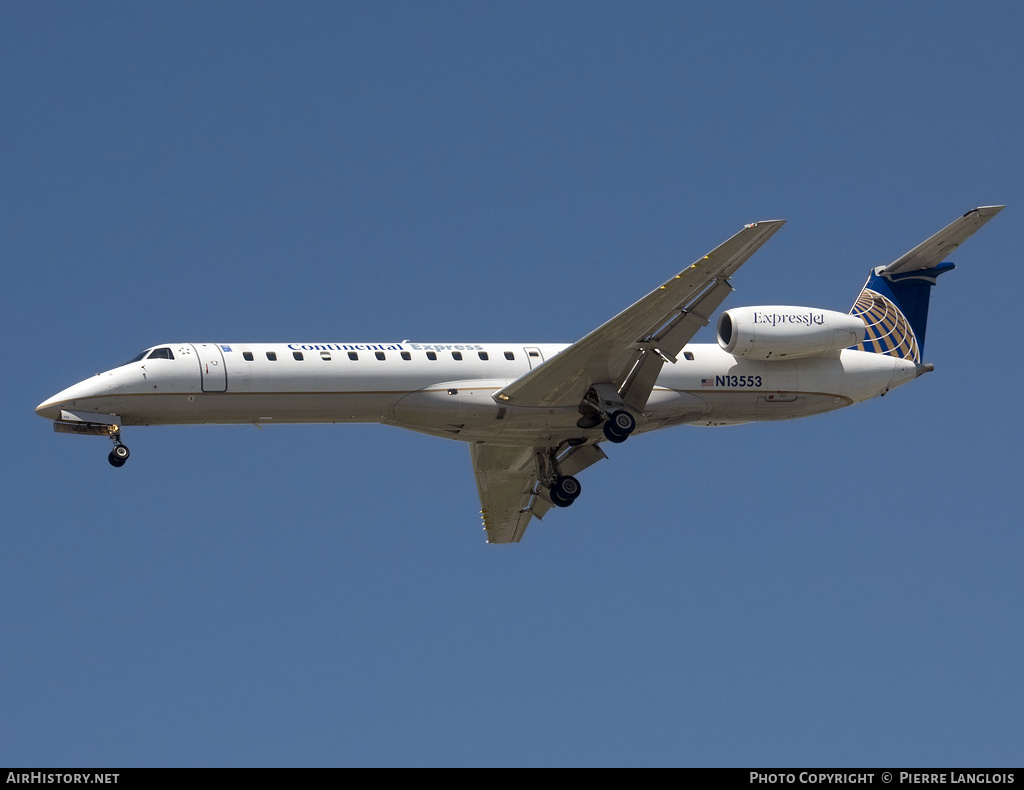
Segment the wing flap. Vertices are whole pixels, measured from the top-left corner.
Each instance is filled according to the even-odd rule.
[[[663,366],[666,361],[674,364],[679,353],[699,329],[709,324],[711,316],[733,289],[726,279],[718,280],[697,299],[683,310],[654,337],[645,343],[639,352],[636,363],[620,387],[620,394],[625,405],[635,411],[643,411]]]

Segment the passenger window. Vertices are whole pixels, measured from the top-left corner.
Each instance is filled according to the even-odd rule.
[[[247,361],[254,361],[254,356],[252,352],[243,352],[243,359]]]
[[[456,352],[452,352],[453,359],[459,361],[463,360],[462,353],[460,352],[454,351]]]
[[[478,355],[480,359],[485,361],[489,359],[488,353],[486,352],[478,352]]]
[[[383,361],[385,360],[385,356],[384,352],[379,351],[374,353],[377,360]]]
[[[349,351],[351,352],[348,352],[348,358],[352,361],[357,361],[358,359],[358,353],[353,351]]]
[[[174,358],[170,348],[164,347],[162,348],[158,348],[154,350],[149,354],[148,359],[164,359],[173,360]]]
[[[322,359],[325,361],[331,361],[332,357],[330,353],[331,352],[323,351],[320,354]]]
[[[293,358],[298,361],[302,361],[304,359],[303,354],[302,352],[293,352]]]
[[[437,356],[436,352],[431,351],[427,351],[427,356],[428,360],[437,360]]]
[[[504,354],[505,359],[511,361],[515,359],[514,354],[513,352],[506,351]]]
[[[409,352],[405,351],[401,352],[401,358],[406,361],[412,360],[411,359],[411,353]]]
[[[266,352],[267,359],[271,361],[277,361],[277,356],[276,352]]]
[[[687,351],[683,353],[686,360],[693,361],[694,359],[694,354],[691,352]]]

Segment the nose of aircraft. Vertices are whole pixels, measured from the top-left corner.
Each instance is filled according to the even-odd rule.
[[[36,407],[35,412],[44,419],[59,420],[62,409],[71,409],[91,411],[87,402],[75,402],[83,399],[94,398],[107,392],[106,386],[99,376],[95,376],[59,392]]]
[[[35,409],[36,414],[46,419],[53,420],[59,420],[61,408],[52,398],[38,405]]]

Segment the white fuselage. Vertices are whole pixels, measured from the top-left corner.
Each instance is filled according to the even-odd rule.
[[[122,425],[324,423],[377,422],[462,441],[531,446],[580,437],[600,438],[600,428],[579,429],[577,408],[535,408],[499,404],[492,395],[566,347],[561,344],[426,344],[406,343],[165,344],[173,358],[144,358],[99,374],[62,391],[36,408],[41,417],[78,420],[89,414],[116,416]],[[796,418],[829,411],[880,395],[918,375],[919,367],[909,360],[849,349],[791,361],[765,361],[733,357],[716,345],[690,344],[675,364],[665,364],[643,414],[637,416],[637,433],[680,424],[713,425]]]

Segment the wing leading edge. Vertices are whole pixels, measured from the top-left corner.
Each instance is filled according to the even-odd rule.
[[[594,384],[610,383],[615,386],[626,405],[640,411],[644,408],[664,361],[675,362],[675,357],[700,328],[708,324],[713,313],[731,291],[728,278],[784,224],[786,220],[771,220],[751,224],[655,290],[583,338],[495,394],[497,400],[517,405],[543,407],[576,406]]]

